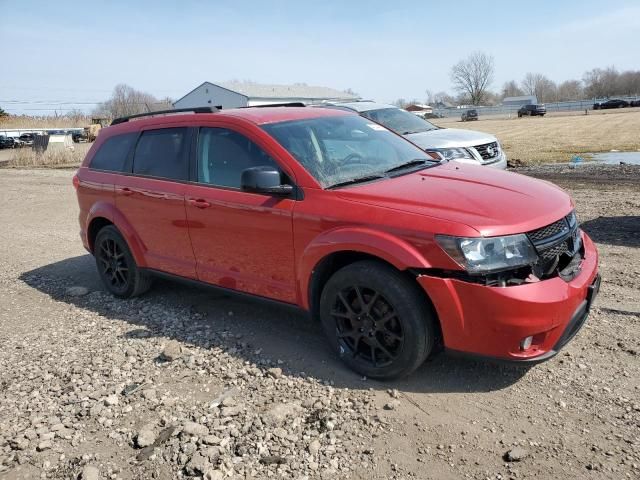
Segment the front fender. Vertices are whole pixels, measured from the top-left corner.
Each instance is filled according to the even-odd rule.
[[[308,292],[313,272],[318,264],[327,256],[337,252],[352,251],[368,254],[383,260],[400,270],[405,270],[409,268],[430,268],[430,264],[418,250],[407,242],[391,234],[363,227],[341,227],[323,233],[317,237],[305,248],[298,266],[298,272],[300,299],[300,305],[305,309],[310,309]]]
[[[146,249],[144,245],[134,229],[120,210],[118,210],[114,204],[106,202],[96,202],[91,208],[87,216],[85,225],[89,226],[93,220],[100,218],[104,218],[110,221],[119,231],[125,239],[133,256],[137,266],[142,267],[146,267],[146,263],[144,253]],[[87,238],[86,243],[89,247],[93,252],[93,245],[90,245],[89,238]],[[85,233],[88,236],[89,227]]]

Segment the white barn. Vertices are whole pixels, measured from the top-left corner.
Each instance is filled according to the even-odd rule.
[[[190,108],[208,106],[220,106],[224,109],[251,106],[295,102],[301,102],[307,104],[314,104],[326,101],[353,101],[358,99],[358,96],[326,87],[310,86],[305,84],[283,85],[270,85],[247,82],[227,82],[216,84],[209,82],[204,82],[172,104],[176,108]]]

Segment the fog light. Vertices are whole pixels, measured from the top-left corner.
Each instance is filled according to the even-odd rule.
[[[524,351],[530,348],[532,344],[533,336],[530,336],[523,339],[520,344],[520,348],[523,352]]]

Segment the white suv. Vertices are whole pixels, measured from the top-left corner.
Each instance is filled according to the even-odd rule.
[[[401,135],[428,152],[435,152],[445,159],[503,169],[507,168],[507,158],[499,142],[495,136],[481,132],[461,129],[443,128],[434,125],[421,117],[394,106],[367,101],[333,103],[324,105],[325,107],[345,109],[357,112],[362,116],[376,122]]]

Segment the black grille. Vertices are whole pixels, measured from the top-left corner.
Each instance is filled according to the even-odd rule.
[[[545,240],[558,235],[569,232],[569,227],[564,217],[563,218],[551,224],[536,230],[529,232],[528,235],[531,240],[534,244],[546,241]]]
[[[488,144],[478,145],[474,147],[483,159],[486,160],[494,158],[499,155],[499,148],[497,142],[493,142]]]
[[[557,264],[559,257],[565,254],[573,254],[576,247],[576,240],[573,235],[577,230],[577,223],[574,212],[565,217],[544,227],[528,232],[527,235],[537,250],[539,257],[537,265],[543,269],[543,272],[548,273],[548,269],[553,268]]]
[[[561,243],[551,247],[539,251],[540,256],[544,259],[548,260],[552,259],[569,251],[568,241],[566,240]]]

